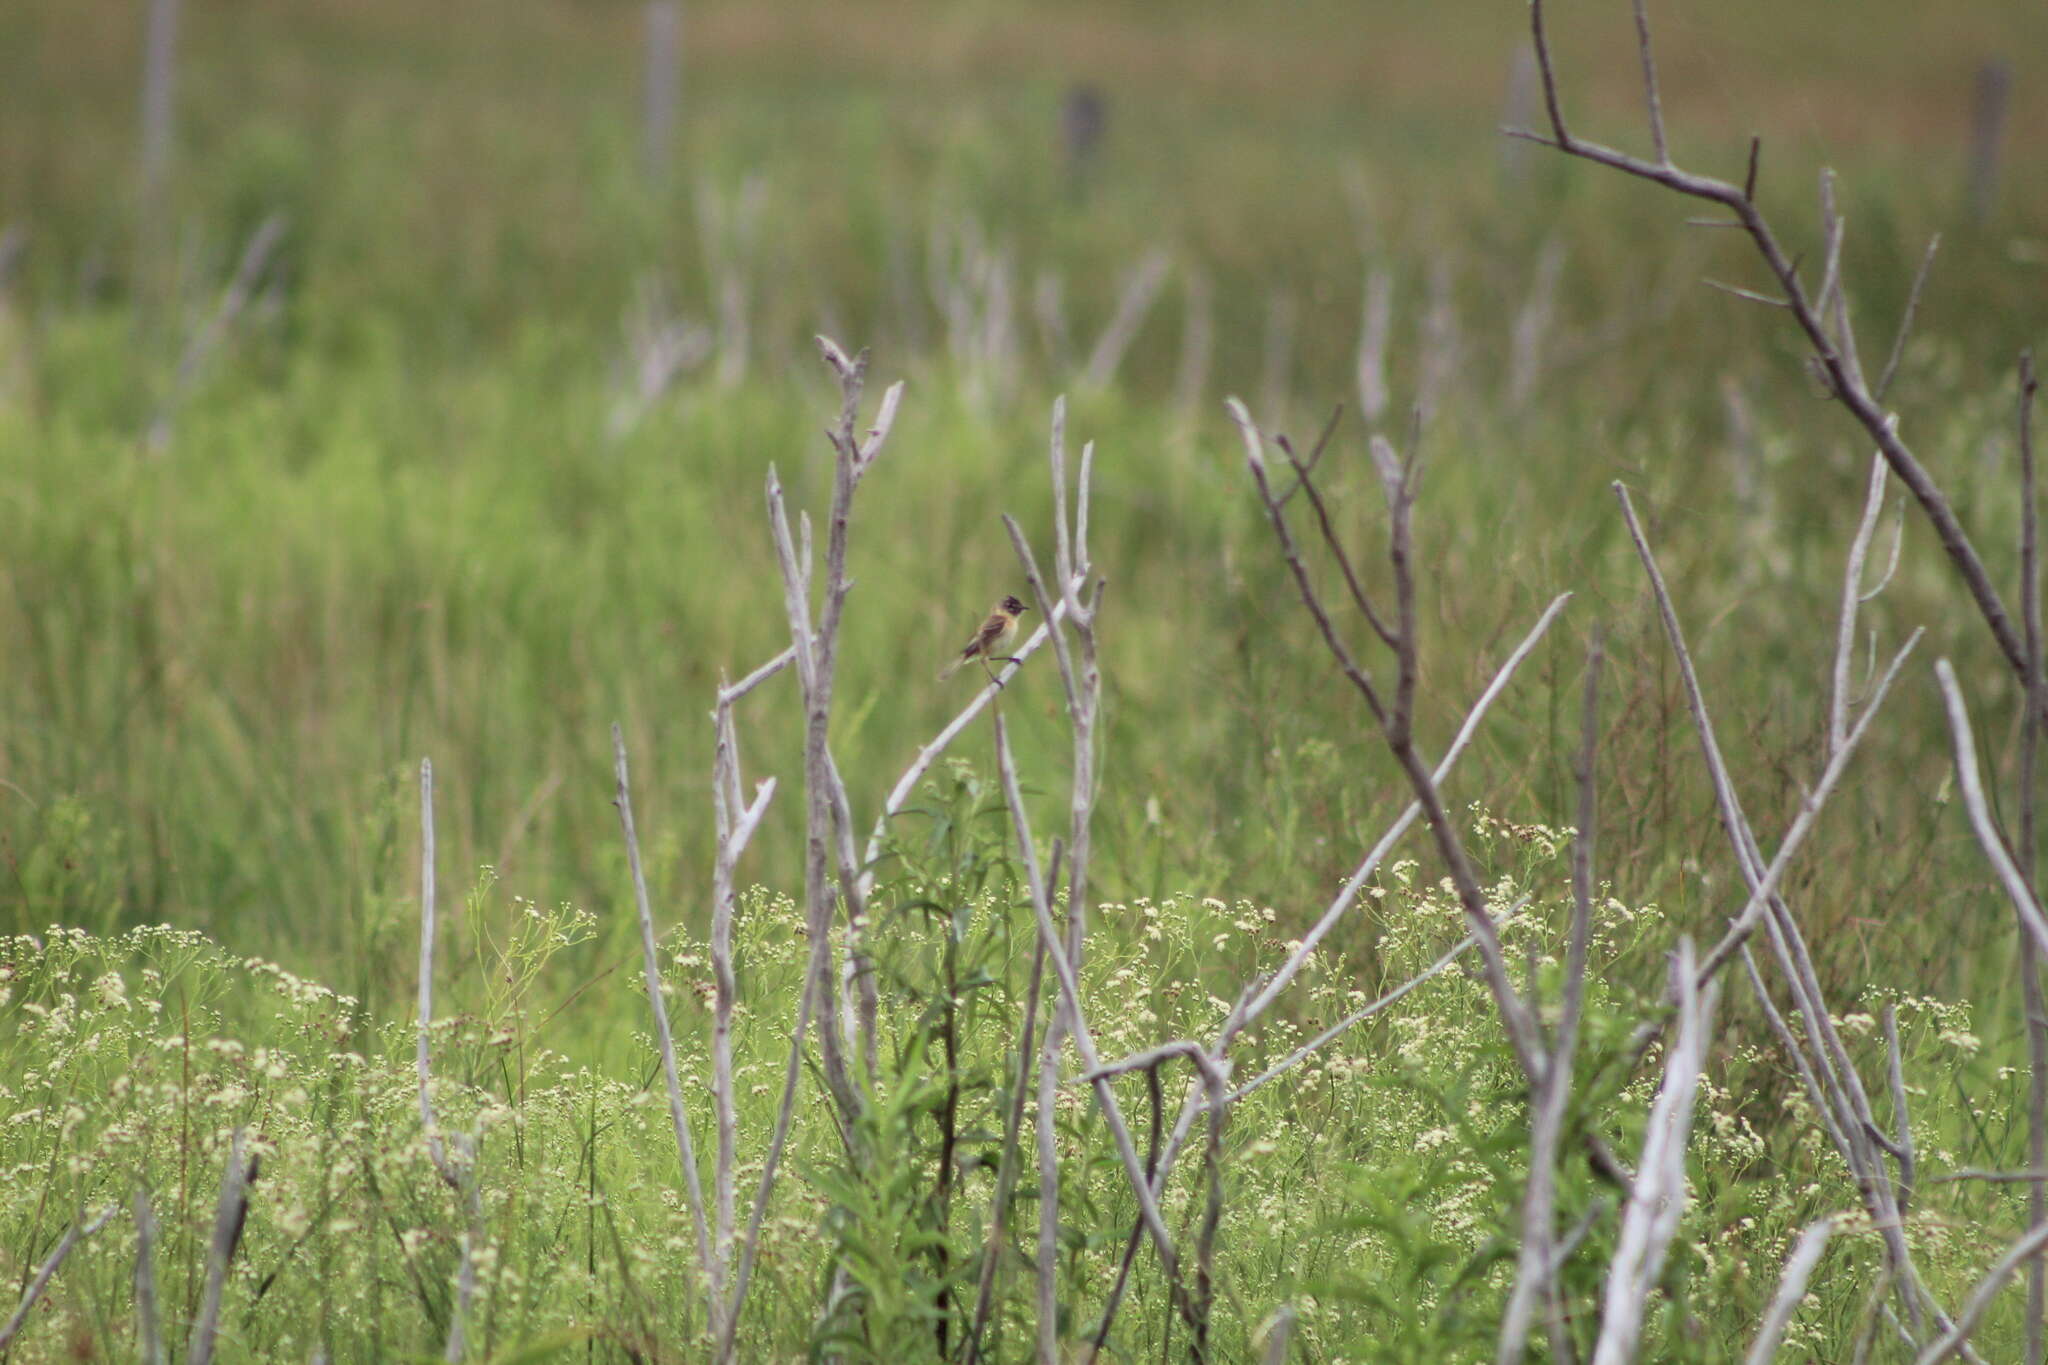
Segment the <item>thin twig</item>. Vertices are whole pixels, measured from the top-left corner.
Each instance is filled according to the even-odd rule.
[[[1056,601],[1048,621],[1040,624],[989,679],[943,729],[918,752],[888,794],[865,849],[861,883],[864,896],[872,893],[885,846],[888,822],[904,808],[924,776],[953,743],[1003,691],[1027,661],[1049,642],[1054,625],[1066,616],[1066,602]]]
[[[1085,1070],[1091,1072],[1100,1067],[1100,1058],[1085,1019],[1079,983],[1051,915],[1048,887],[1043,879],[1000,711],[993,718],[998,764],[1027,877],[1040,935],[1065,999],[1071,1034]],[[1176,1285],[1176,1299],[1185,1297],[1178,1287],[1178,1258],[1172,1236],[1167,1229],[1119,1105],[1107,1079],[1095,1082],[1097,1100],[1137,1199],[1148,1233],[1159,1253],[1168,1280]]]
[[[1644,0],[1634,0],[1634,14],[1638,37],[1639,56],[1642,68],[1646,102],[1657,161],[1664,165],[1670,164],[1653,48]]]
[[[621,727],[615,722],[612,728],[616,778],[615,801],[620,816],[634,892],[643,962],[643,983],[654,1020],[657,1047],[667,1091],[668,1106],[691,1212],[699,1260],[709,1282],[713,1265],[703,1192],[689,1122],[685,1109],[672,1035],[663,992],[656,934],[631,805],[627,754]],[[724,1337],[723,1306],[714,1295],[706,1300],[709,1329],[714,1341]]]
[[[2024,679],[2027,667],[2023,639],[1992,579],[1945,494],[1889,423],[1881,402],[1865,387],[1848,344],[1837,345],[1828,320],[1805,291],[1793,262],[1754,201],[1758,145],[1752,141],[1748,176],[1743,186],[1688,172],[1667,163],[1648,161],[1568,133],[1561,113],[1542,0],[1530,0],[1531,32],[1554,136],[1548,142],[1563,152],[1656,184],[1683,195],[1723,206],[1743,223],[1762,261],[1784,292],[1784,301],[1807,340],[1833,394],[1876,443],[1892,470],[1923,509],[2014,674]]]
[[[1882,513],[1885,498],[1887,469],[1881,456],[1873,455],[1864,511],[1852,543],[1844,578],[1838,622],[1828,726],[1828,753],[1836,752],[1846,740],[1850,705],[1848,693],[1851,663],[1853,658],[1858,606],[1866,599],[1862,592],[1864,565]]]
[[[156,453],[169,445],[176,413],[215,350],[220,346],[246,306],[285,233],[287,219],[275,213],[263,219],[246,244],[235,271],[205,323],[191,335],[181,355],[169,389],[154,413],[145,438],[147,449]]]
[[[143,1365],[163,1365],[165,1358],[155,1272],[155,1249],[158,1227],[147,1189],[138,1185],[133,1202],[136,1231],[137,1262],[134,1276],[139,1357]]]
[[[1812,1223],[1805,1229],[1789,1254],[1772,1302],[1745,1359],[1745,1365],[1768,1365],[1775,1357],[1784,1333],[1805,1295],[1807,1285],[1834,1230],[1835,1219],[1825,1218]]]
[[[1595,761],[1598,737],[1600,671],[1604,660],[1604,637],[1597,627],[1588,650],[1581,716],[1581,740],[1573,765],[1578,804],[1572,856],[1573,907],[1557,1023],[1552,1033],[1542,1078],[1533,1085],[1529,1173],[1524,1193],[1517,1279],[1504,1315],[1496,1359],[1499,1365],[1514,1365],[1523,1358],[1536,1305],[1545,1303],[1554,1356],[1571,1358],[1554,1279],[1562,1258],[1557,1253],[1555,1168],[1561,1141],[1582,1009],[1591,930],[1596,804]],[[1529,986],[1533,1005],[1537,982],[1532,971]]]
[[[2020,561],[2022,614],[2029,664],[2018,770],[2019,870],[2029,887],[2037,886],[2037,770],[2042,714],[2042,612],[2039,573],[2037,476],[2032,437],[2032,412],[2037,385],[2031,352],[2023,351],[2019,357],[2017,430],[2021,481]],[[2022,934],[2019,954],[2029,1051],[2029,1163],[2037,1170],[2048,1166],[2048,999],[2044,999],[2041,976],[2042,955],[2031,937]],[[2028,1263],[2026,1365],[2041,1365],[2048,1350],[2048,1266],[2037,1258]],[[2048,1181],[2036,1180],[2029,1192],[2028,1228],[2048,1226]]]
[[[1081,375],[1081,384],[1088,389],[1108,388],[1167,276],[1171,260],[1165,251],[1155,248],[1146,254],[1127,276],[1112,317],[1097,340]]]
[[[1893,679],[1919,638],[1917,630],[1896,656],[1841,747],[1831,757],[1819,780],[1801,802],[1799,812],[1769,865],[1760,870],[1744,907],[1711,951],[1701,961],[1702,984],[1712,977],[1752,932],[1768,907],[1785,866],[1812,826],[1888,692]],[[1724,823],[1731,837],[1739,841],[1745,824],[1729,778],[1668,591],[1624,485],[1612,485],[1621,504],[1627,526],[1646,571],[1685,685],[1688,703],[1698,729]]]
[[[1594,1365],[1625,1365],[1634,1358],[1645,1309],[1652,1299],[1664,1256],[1678,1228],[1686,1198],[1684,1157],[1698,1083],[1710,1037],[1717,982],[1700,987],[1690,939],[1681,938],[1675,961],[1678,1033],[1666,1063],[1664,1078],[1651,1111],[1637,1176],[1624,1214],[1606,1284],[1600,1334],[1592,1359]]]
[[[1476,936],[1469,934],[1421,972],[1363,1007],[1333,1024],[1252,1079],[1224,1096],[1225,1103],[1233,1103],[1263,1087],[1295,1067],[1345,1032],[1390,1007],[1414,990],[1440,974],[1477,943]],[[1528,904],[1530,897],[1524,896],[1502,914],[1499,922],[1504,924]]]
[[[981,1359],[981,1340],[989,1319],[1009,1209],[1018,1176],[1021,1126],[1036,1050],[1036,1025],[1045,967],[1045,950],[1034,930],[1034,954],[1023,1019],[1018,1034],[1017,1069],[1013,1076],[1009,1109],[1006,1115],[988,1236],[978,1282],[975,1307],[963,1355],[969,1365]],[[1056,882],[1063,849],[1056,838],[1050,856],[1050,879]]]
[[[1882,402],[1888,393],[1904,354],[1905,349],[1918,309],[1922,292],[1941,242],[1940,233],[1931,236],[1913,280],[1906,305],[1887,360],[1872,396]]]
[[[2010,855],[1993,819],[1979,773],[1973,733],[1952,664],[1944,657],[1935,663],[1937,679],[1942,692],[1954,740],[1958,777],[1973,832],[2019,917],[2022,929],[2044,955],[2048,955],[2048,922],[2031,889]]]
[[[1401,466],[1385,443],[1375,438],[1373,451],[1387,489],[1392,530],[1390,556],[1396,582],[1399,648],[1394,703],[1390,709],[1342,640],[1316,592],[1300,551],[1268,483],[1261,439],[1244,405],[1233,397],[1227,405],[1239,428],[1259,495],[1301,597],[1338,666],[1363,699],[1420,804],[1469,924],[1479,941],[1484,977],[1521,1068],[1532,1080],[1542,1072],[1541,1047],[1535,1022],[1511,983],[1495,927],[1460,840],[1430,772],[1415,747],[1412,734],[1412,698],[1416,674],[1413,587],[1409,571],[1408,524],[1414,493],[1412,467]]]
[[[249,1186],[256,1178],[260,1158],[252,1157],[244,1163],[245,1132],[236,1127],[231,1138],[208,1255],[205,1289],[186,1355],[187,1365],[209,1365],[216,1345],[222,1296],[228,1267],[238,1247],[246,1219]]]
[[[1918,1356],[1916,1365],[1937,1365],[1964,1350],[1969,1338],[1981,1323],[1993,1300],[2021,1263],[2039,1256],[2048,1246],[2048,1225],[2034,1229],[2014,1243],[1984,1275],[1945,1335]]]
[[[717,1137],[714,1185],[715,1224],[708,1280],[710,1298],[725,1305],[728,1316],[736,1317],[742,1305],[727,1297],[735,1234],[737,1115],[733,1073],[732,1026],[737,997],[732,938],[738,907],[736,863],[763,817],[776,785],[773,776],[761,781],[751,805],[744,798],[733,703],[744,689],[721,686],[713,716],[715,743],[712,787],[715,827],[712,922],[709,948],[713,974],[712,1087]],[[714,1338],[723,1350],[730,1334]]]
[[[1893,1112],[1894,1134],[1888,1146],[1898,1163],[1899,1173],[1894,1202],[1902,1219],[1909,1212],[1915,1184],[1915,1149],[1910,1120],[1895,1005],[1887,1003],[1882,1013],[1882,1022],[1887,1048],[1887,1077]]]
[[[36,1272],[15,1312],[0,1329],[0,1350],[8,1349],[27,1321],[29,1315],[76,1244],[100,1230],[113,1216],[119,1206],[111,1204],[90,1222],[81,1224],[74,1220]]]

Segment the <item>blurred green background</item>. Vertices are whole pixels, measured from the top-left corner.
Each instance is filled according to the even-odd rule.
[[[184,3],[169,159],[160,192],[139,177],[145,6],[128,0],[14,0],[0,11],[0,227],[23,244],[0,309],[0,926],[189,924],[376,998],[405,979],[415,855],[411,770],[428,753],[440,774],[444,878],[493,864],[509,891],[617,915],[626,883],[610,798],[608,723],[625,722],[664,915],[694,925],[708,900],[710,695],[786,641],[760,493],[770,463],[815,516],[829,497],[831,389],[807,338],[824,329],[909,386],[894,440],[862,490],[835,742],[864,828],[895,774],[966,693],[931,676],[992,597],[1021,587],[997,514],[1014,512],[1049,552],[1044,445],[1051,396],[1072,393],[1071,437],[1098,442],[1096,551],[1108,577],[1106,787],[1097,844],[1103,892],[1244,894],[1303,924],[1404,798],[1362,714],[1323,658],[1261,525],[1221,398],[1242,393],[1267,427],[1304,434],[1350,403],[1368,275],[1389,290],[1391,405],[1377,425],[1405,442],[1408,405],[1431,393],[1422,521],[1431,746],[1554,592],[1580,594],[1451,789],[1511,819],[1566,822],[1580,646],[1596,620],[1612,635],[1602,870],[1700,933],[1726,914],[1730,874],[1676,686],[1606,485],[1624,478],[1643,499],[1759,829],[1781,825],[1815,768],[1835,596],[1868,454],[1804,375],[1787,321],[1698,285],[1758,278],[1735,234],[1686,226],[1691,205],[1497,135],[1537,111],[1516,66],[1528,19],[1520,3],[684,4],[674,141],[651,167],[641,118],[646,10],[635,4]],[[2048,318],[2048,184],[2036,146],[2048,118],[2048,11],[2036,4],[1760,4],[1653,5],[1675,154],[1731,177],[1761,134],[1765,207],[1816,262],[1815,173],[1837,168],[1865,353],[1883,356],[1929,233],[1944,240],[1895,395],[1905,430],[2013,585],[2012,361]],[[1861,981],[1880,960],[1932,987],[1999,989],[2008,917],[1943,790],[1948,760],[1927,664],[1954,655],[2002,760],[2011,689],[1930,536],[1909,511],[1900,579],[1869,613],[1884,645],[1925,624],[1931,639],[1795,881],[1830,973]],[[1582,133],[1646,145],[1628,6],[1557,7],[1565,100]],[[743,875],[786,888],[799,876],[793,687],[783,681],[743,714],[748,770],[788,782]],[[1027,772],[1056,797],[1068,755],[1054,674],[1039,666],[1005,697]],[[1347,413],[1328,469],[1361,555],[1380,569],[1366,423]],[[1082,373],[1133,269],[1163,251],[1164,282],[1110,383]],[[1969,202],[1972,127],[1985,63],[2004,63],[2010,90],[1995,184],[1982,213]],[[284,226],[245,300],[207,342],[247,242],[273,214]],[[1100,96],[1100,142],[1078,160],[1061,123],[1078,87]],[[637,377],[663,328],[690,362],[652,398]]]

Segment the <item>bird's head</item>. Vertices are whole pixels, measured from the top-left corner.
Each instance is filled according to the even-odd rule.
[[[1023,613],[1028,607],[1018,598],[1014,596],[1006,596],[1001,603],[1002,608],[1005,612],[1015,615]]]

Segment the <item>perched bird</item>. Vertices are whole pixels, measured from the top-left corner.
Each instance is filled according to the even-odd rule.
[[[1014,662],[1018,661],[1000,653],[1016,637],[1021,614],[1028,608],[1016,596],[1005,596],[996,605],[958,655],[939,675],[942,680],[969,663],[978,660],[986,667],[990,661]]]

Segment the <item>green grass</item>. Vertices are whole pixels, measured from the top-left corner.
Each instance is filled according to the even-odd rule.
[[[720,675],[736,676],[786,644],[762,484],[770,466],[821,523],[831,452],[820,433],[837,405],[808,337],[873,347],[872,376],[908,394],[889,450],[862,487],[833,741],[862,829],[916,748],[965,700],[932,674],[995,595],[1021,587],[999,516],[1016,515],[1047,558],[1046,417],[1073,359],[1047,354],[1031,312],[1039,281],[1056,274],[1082,353],[1112,311],[1122,275],[1151,247],[1176,267],[1115,384],[1071,393],[1070,438],[1096,443],[1095,547],[1108,582],[1093,990],[1199,981],[1116,1040],[1131,1047],[1208,1023],[1206,992],[1230,996],[1353,867],[1406,799],[1366,717],[1328,663],[1262,521],[1222,406],[1227,393],[1305,439],[1351,378],[1367,268],[1394,286],[1394,415],[1383,425],[1404,442],[1439,271],[1460,338],[1460,362],[1425,432],[1418,548],[1425,574],[1422,736],[1433,752],[1505,653],[1556,592],[1576,596],[1490,721],[1448,795],[1523,825],[1568,824],[1582,642],[1608,630],[1609,698],[1602,744],[1601,871],[1648,936],[1615,945],[1613,1016],[1658,987],[1659,952],[1679,932],[1711,938],[1736,883],[1672,665],[1607,486],[1625,481],[1664,561],[1745,801],[1761,832],[1783,828],[1817,767],[1839,570],[1867,458],[1845,417],[1814,393],[1784,319],[1697,287],[1757,279],[1733,235],[1683,227],[1685,211],[1653,191],[1530,151],[1517,172],[1494,135],[1521,7],[690,5],[677,168],[666,188],[644,183],[633,128],[639,6],[540,4],[489,16],[374,3],[185,7],[176,162],[165,214],[143,221],[131,175],[139,16],[114,0],[13,4],[0,14],[0,223],[28,229],[19,277],[0,295],[0,927],[13,977],[0,1009],[9,1170],[96,1154],[47,1197],[23,1180],[0,1213],[0,1272],[22,1281],[77,1205],[126,1198],[135,1177],[157,1192],[168,1286],[189,1302],[228,1127],[247,1122],[278,1146],[240,1277],[279,1271],[274,1289],[237,1279],[248,1357],[438,1353],[460,1213],[425,1166],[408,1114],[417,813],[409,777],[423,754],[440,774],[443,881],[495,879],[458,917],[443,1073],[458,1120],[491,1106],[489,1223],[501,1266],[541,1280],[492,1296],[491,1351],[566,1331],[614,1359],[652,1343],[680,1359],[702,1305],[688,1292],[673,1159],[636,1007],[629,883],[611,806],[608,725],[622,722],[657,909],[679,954],[706,930],[711,842],[708,712]],[[1814,259],[1813,175],[1833,163],[1850,225],[1848,266],[1867,352],[1883,350],[1929,232],[1945,234],[1895,396],[1903,426],[2006,586],[2016,582],[2013,353],[2042,339],[2048,184],[2024,141],[2048,117],[2042,16],[1987,2],[1936,8],[1883,0],[1839,32],[1839,16],[1751,2],[1659,15],[1676,151],[1732,173],[1746,137],[1764,134],[1766,209]],[[1502,1290],[1487,1239],[1512,1235],[1519,1107],[1496,1031],[1469,982],[1421,995],[1345,1063],[1233,1120],[1221,1312],[1235,1354],[1283,1302],[1303,1310],[1308,1358],[1460,1358],[1485,1347]],[[1926,527],[1909,511],[1899,578],[1867,614],[1883,643],[1930,631],[1889,711],[1787,883],[1833,1000],[1873,1011],[1882,989],[1939,1002],[1911,1012],[1926,1145],[1958,1165],[2025,1165],[2012,926],[1965,824],[1946,798],[1951,763],[1929,663],[1956,659],[2004,790],[2014,758],[2013,688]],[[1695,1215],[1658,1332],[1670,1359],[1739,1351],[1792,1235],[1819,1213],[1853,1206],[1743,996],[1723,1000],[1726,1050],[1698,1142]],[[871,1188],[847,1170],[821,1109],[801,1122],[758,1290],[761,1356],[801,1355],[827,1248],[869,1236],[876,1303],[926,1291],[928,1267],[898,1262],[934,1162],[919,1085],[884,1086],[909,1185]],[[716,315],[699,206],[759,175],[763,211],[747,274],[747,374],[722,386],[707,365],[625,433],[610,425],[630,364],[622,318],[646,278],[691,317]],[[791,678],[741,709],[748,777],[784,781],[742,877],[761,886],[746,924],[749,1063],[777,1075],[793,1001],[786,903],[801,881],[800,721]],[[1014,365],[992,372],[948,348],[933,253],[964,232],[1008,253]],[[289,230],[270,282],[193,385],[163,450],[141,441],[192,331],[255,225],[273,211]],[[1637,146],[1636,77],[1626,9],[1560,15],[1569,102],[1581,123]],[[25,1353],[123,1353],[125,1218],[67,1270]],[[1093,1312],[1103,1261],[1129,1228],[1107,1146],[1077,1094],[1063,1296]],[[1374,906],[1341,931],[1319,991],[1374,990],[1451,934],[1416,905]],[[1950,1302],[2019,1220],[2005,1193],[1946,1186],[1915,1230]],[[1058,680],[1035,665],[1005,695],[1006,714],[1042,829],[1063,809],[1068,756]],[[2015,69],[2005,178],[1982,225],[1959,212],[1971,76],[2003,53]],[[969,1073],[995,1111],[1026,941],[1006,870],[976,912],[1002,944]],[[1547,243],[1565,252],[1551,363],[1532,402],[1511,401],[1513,323]],[[1326,468],[1330,491],[1380,583],[1367,425],[1347,414]],[[1826,1356],[1855,1334],[1876,1258],[1866,1236],[1817,1290],[1805,1348]],[[1110,94],[1102,161],[1077,191],[1054,131],[1075,79]],[[1212,282],[1217,349],[1193,407],[1174,401],[1188,270]],[[932,926],[899,924],[903,995],[891,998],[906,1083],[925,1040],[913,1002],[930,985]],[[1644,1075],[1603,1080],[1581,1119],[1632,1149]],[[595,921],[574,946],[504,948],[524,901]],[[209,1085],[165,1091],[166,1038],[231,1037]],[[1141,1270],[1126,1353],[1156,1353],[1164,1303],[1155,1266]],[[250,953],[354,1002],[277,1002]],[[1285,374],[1266,383],[1266,316],[1277,297],[1297,318]],[[1741,496],[1725,392],[1743,396],[1759,496]],[[1005,1354],[1025,1352],[1032,1290],[1011,1276]],[[1402,1030],[1442,1029],[1456,1044],[1405,1067]],[[1276,1049],[1325,1007],[1305,998],[1254,1045]],[[1423,1116],[1477,1094],[1492,1120],[1469,1130]],[[364,1181],[321,1182],[334,1143],[354,1143]],[[491,1031],[504,1019],[535,1032],[510,1070]],[[290,1053],[289,1081],[252,1082],[258,1049]],[[1963,1060],[1940,1034],[1968,1012],[1982,1047]],[[507,953],[536,965],[516,1000],[496,985]],[[1273,911],[1247,932],[1203,896]],[[79,1013],[73,1034],[31,1020],[30,1003]],[[972,1254],[969,1215],[949,1231],[951,1265]],[[133,1003],[90,993],[118,969]],[[1458,1218],[1435,1211],[1484,1169]],[[985,729],[959,755],[993,770]]]

